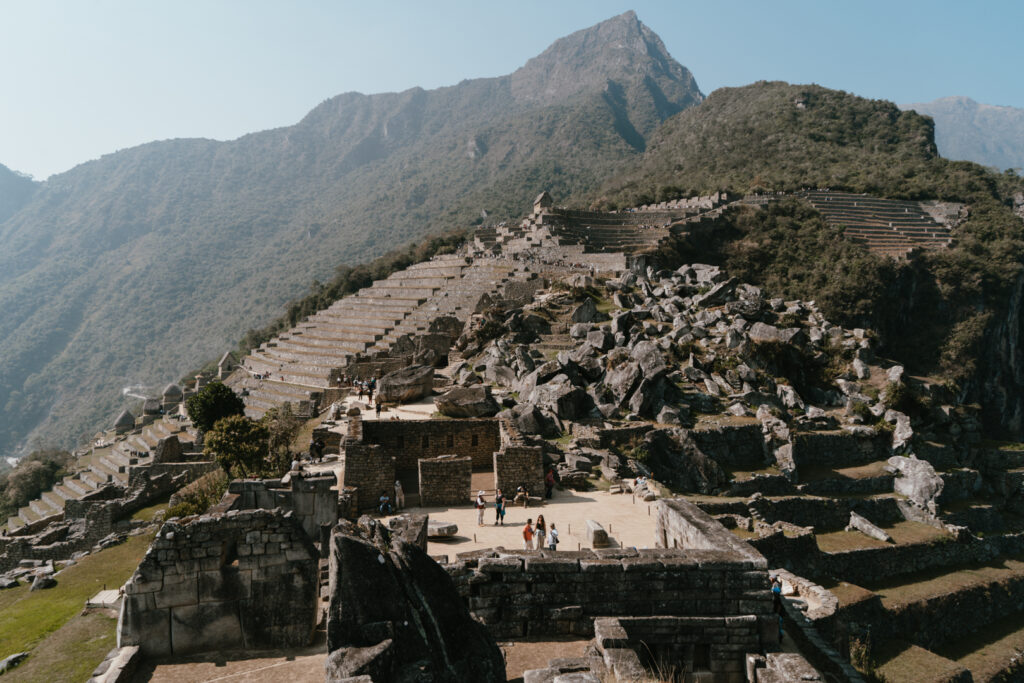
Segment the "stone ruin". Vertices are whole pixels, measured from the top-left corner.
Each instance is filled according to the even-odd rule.
[[[145,657],[163,657],[227,649],[265,649],[303,646],[311,643],[317,616],[318,576],[318,551],[292,515],[278,511],[255,510],[166,522],[134,574],[125,585],[118,627],[118,647],[137,646]]]
[[[608,213],[561,209],[544,192],[521,225],[481,228],[465,252],[417,264],[319,312],[248,356],[229,378],[253,418],[285,402],[312,416],[348,393],[340,379],[396,376],[396,401],[443,387],[437,409],[465,413],[458,419],[374,423],[350,415],[347,436],[328,436],[328,451],[339,451],[339,478],[293,475],[289,481],[235,482],[213,515],[174,523],[223,542],[238,519],[288,519],[284,544],[301,537],[331,563],[328,616],[329,677],[370,676],[372,680],[411,680],[429,670],[436,680],[501,680],[494,640],[571,635],[594,638],[584,655],[527,673],[526,681],[635,679],[668,664],[694,681],[817,680],[823,676],[798,656],[772,652],[777,623],[767,591],[768,566],[782,577],[791,596],[782,602],[785,630],[820,670],[837,679],[859,680],[848,659],[867,622],[876,641],[909,638],[916,647],[943,650],[958,624],[980,629],[1016,612],[1018,582],[985,585],[1006,598],[993,605],[979,590],[894,610],[876,597],[845,606],[826,587],[846,580],[869,586],[918,571],[954,571],[967,563],[1000,560],[1024,551],[1021,533],[1006,533],[1024,463],[1015,452],[982,446],[976,417],[937,386],[903,376],[902,369],[879,359],[865,330],[844,330],[826,320],[814,303],[770,299],[713,266],[696,264],[665,272],[647,266],[647,254],[671,235],[697,234],[737,200],[720,195]],[[539,492],[544,465],[554,464],[565,483],[598,471],[622,491],[635,476],[657,479],[678,491],[701,493],[697,508],[675,499],[657,502],[658,548],[522,552],[499,548],[460,555],[435,565],[423,552],[427,520],[403,521],[390,530],[369,521],[335,523],[370,508],[396,478],[414,477],[423,502],[469,502],[472,471],[487,467],[504,490],[524,482]],[[227,593],[203,573],[232,571],[196,555],[184,573],[196,578],[196,602],[171,606],[173,587],[163,598],[170,646],[206,640],[197,614],[208,608],[229,642],[299,642],[317,605],[317,588],[297,596],[300,617],[257,635],[244,592]],[[840,350],[845,367],[823,385],[787,375],[766,352],[779,346],[814,364],[828,348]],[[889,246],[887,231],[940,247],[943,233],[904,206],[889,226],[854,225]],[[876,390],[885,383],[924,392],[930,414],[900,413]],[[139,592],[129,632],[174,576],[157,551],[161,588]],[[838,551],[819,544],[819,535],[855,533],[882,545]],[[900,541],[900,524],[920,524],[936,530],[935,538],[918,544]],[[469,634],[475,661],[452,655],[451,634]],[[814,195],[831,209],[845,209],[840,196]],[[1000,503],[990,507],[969,504],[982,491]],[[402,596],[400,600],[369,604],[366,593]],[[902,207],[877,201],[870,208],[878,216]],[[601,308],[578,293],[595,292],[608,300]],[[953,614],[958,599],[974,606],[969,615]],[[432,372],[448,363],[451,385]],[[655,487],[636,487],[645,500],[656,497]],[[537,293],[555,279],[567,287]],[[356,578],[345,566],[371,567]],[[491,323],[498,337],[477,335]]]

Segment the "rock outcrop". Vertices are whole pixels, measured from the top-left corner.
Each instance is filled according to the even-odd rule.
[[[500,407],[491,395],[491,390],[489,386],[478,385],[469,387],[456,387],[451,389],[444,394],[435,398],[434,402],[437,409],[441,414],[449,417],[460,418],[491,417],[498,413]]]
[[[431,394],[433,390],[434,369],[427,365],[412,365],[388,374],[379,379],[377,389],[378,393],[377,400],[390,403],[404,403],[417,400]]]
[[[503,655],[486,628],[471,617],[449,574],[419,547],[391,537],[385,528],[365,517],[357,525],[342,521],[332,534],[330,552],[330,604],[327,624],[328,652],[326,681],[337,681],[365,675],[375,682],[411,683],[425,680],[455,683],[463,681],[497,682],[506,680]]]

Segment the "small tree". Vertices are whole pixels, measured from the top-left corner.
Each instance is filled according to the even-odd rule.
[[[265,426],[242,415],[232,415],[218,420],[211,430],[206,434],[204,454],[215,461],[232,477],[238,476],[245,477],[260,476],[267,468],[267,464],[269,432]]]
[[[193,423],[200,431],[209,432],[219,420],[226,417],[244,414],[244,401],[228,387],[220,382],[210,382],[187,400],[186,405],[189,416]]]
[[[268,456],[268,468],[272,476],[283,474],[289,469],[295,437],[304,423],[303,419],[294,414],[290,403],[286,402],[279,408],[272,408],[265,413],[260,421],[269,431]]]

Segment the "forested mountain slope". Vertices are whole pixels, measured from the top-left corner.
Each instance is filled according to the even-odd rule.
[[[519,215],[539,189],[548,188],[558,196],[586,192],[647,147],[647,137],[663,120],[703,99],[692,76],[667,53],[659,38],[630,12],[560,40],[510,76],[466,81],[451,87],[375,95],[348,93],[325,101],[294,126],[251,134],[230,142],[195,139],[156,142],[111,154],[48,179],[0,228],[0,453],[9,452],[28,437],[59,445],[93,432],[120,408],[119,388],[136,383],[159,385],[175,379],[202,359],[218,356],[249,328],[261,325],[316,278],[325,278],[341,263],[355,264],[423,235],[473,222],[485,210],[495,217]]]
[[[974,163],[944,160],[935,150],[932,120],[888,102],[871,100],[815,86],[763,82],[715,91],[699,106],[679,113],[652,135],[644,157],[591,197],[597,206],[626,206],[677,196],[725,189],[737,193],[825,187],[903,199],[937,199],[968,204],[970,217],[953,230],[953,248],[927,252],[909,263],[884,260],[845,240],[807,206],[794,201],[762,211],[747,207],[732,210],[708,240],[675,245],[676,257],[723,263],[738,277],[768,286],[775,295],[818,300],[831,320],[850,326],[874,327],[883,336],[881,348],[913,370],[946,382],[962,400],[983,403],[988,430],[1024,439],[1024,291],[1024,224],[1013,208],[1024,184],[1015,173],[996,173]]]

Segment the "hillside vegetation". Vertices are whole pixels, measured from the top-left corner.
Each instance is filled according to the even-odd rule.
[[[747,206],[731,210],[709,239],[675,245],[661,255],[666,259],[690,259],[721,263],[741,278],[766,286],[774,295],[818,300],[832,320],[849,326],[873,326],[881,334],[882,348],[919,373],[938,375],[959,387],[963,399],[985,403],[989,429],[1022,433],[1024,375],[1018,363],[1024,259],[1024,223],[1013,212],[1013,197],[1024,185],[1014,172],[996,173],[974,163],[949,161],[936,154],[931,120],[912,112],[901,112],[896,106],[818,87],[765,82],[713,92],[701,106],[682,112],[657,131],[640,163],[608,184],[592,201],[598,206],[615,207],[722,189],[735,193],[826,187],[893,198],[946,200],[969,204],[970,218],[954,230],[954,247],[926,253],[908,264],[886,261],[845,240],[807,205],[789,201],[760,211]]]
[[[690,73],[670,57],[658,37],[630,12],[562,39],[510,76],[466,81],[451,87],[374,95],[348,93],[325,101],[294,126],[252,134],[233,141],[168,140],[117,152],[47,180],[0,228],[0,454],[29,441],[65,445],[94,432],[123,407],[120,388],[141,383],[157,389],[204,359],[217,357],[249,328],[264,326],[286,301],[302,293],[312,279],[328,280],[339,263],[355,266],[398,246],[481,220],[484,210],[494,219],[520,215],[541,187],[562,197],[591,191],[624,162],[644,152],[649,134],[665,119],[703,99]]]

